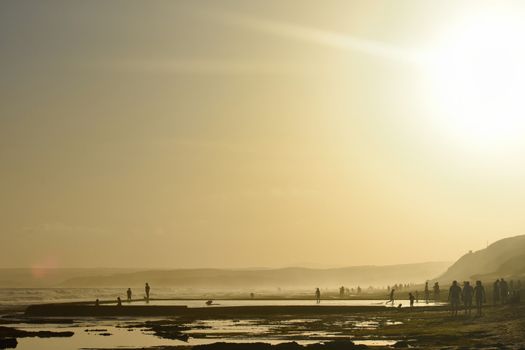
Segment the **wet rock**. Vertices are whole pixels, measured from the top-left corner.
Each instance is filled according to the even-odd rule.
[[[70,337],[74,335],[74,332],[70,331],[55,332],[51,331],[27,331],[16,329],[16,328],[0,326],[0,338],[14,338],[37,337],[41,338],[62,337]]]
[[[107,329],[86,329],[83,331],[88,332],[107,332]]]
[[[339,340],[337,341],[333,341],[325,343],[311,344],[306,346],[306,350],[349,350],[368,349],[367,345],[355,345],[352,341],[348,340]]]
[[[219,342],[217,343],[201,345],[197,345],[192,348],[192,350],[272,350],[272,345],[267,343],[233,343]],[[281,346],[280,350],[289,350],[286,348]],[[280,345],[285,345],[284,343]]]
[[[410,346],[408,342],[406,341],[398,341],[392,346],[395,348],[409,348]]]
[[[335,341],[324,343],[312,344],[305,346],[303,346],[295,342],[281,343],[282,344],[273,345],[266,343],[227,343],[221,342],[210,344],[193,346],[193,350],[355,350],[368,349],[367,345],[357,345],[348,340],[346,341]]]
[[[0,338],[0,349],[15,349],[18,343],[16,338]]]

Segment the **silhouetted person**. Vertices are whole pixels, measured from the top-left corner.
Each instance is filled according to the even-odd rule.
[[[126,293],[127,293],[127,301],[130,302],[132,301],[132,292],[130,288],[129,287]]]
[[[419,293],[416,289],[415,295],[416,303],[419,303]]]
[[[494,283],[493,286],[493,304],[496,305],[497,305],[500,299],[500,282],[498,278]]]
[[[117,306],[122,306],[121,298],[119,297],[117,297]]]
[[[321,293],[319,288],[316,288],[315,294],[316,300],[317,303],[319,304],[321,300]]]
[[[485,304],[486,300],[486,296],[484,286],[483,288],[482,284],[480,280],[476,281],[476,285],[474,288],[474,297],[476,305],[477,310],[477,314],[478,316],[482,316],[482,307],[484,302]]]
[[[95,302],[95,306],[99,307],[98,306],[100,305],[98,297]]]
[[[470,284],[470,282],[466,281],[465,280],[462,292],[462,298],[465,309],[465,314],[466,314],[470,315],[471,313],[473,294],[474,296],[474,289]]]
[[[461,289],[458,285],[457,281],[453,281],[453,282],[449,290],[448,300],[449,300],[451,307],[452,316],[457,316],[460,303],[461,294],[462,290]]]
[[[409,293],[409,297],[410,305],[411,309],[414,305],[414,302],[415,298],[413,294],[411,293]]]
[[[425,293],[425,301],[427,305],[429,302],[430,293],[428,284],[428,280],[425,284],[424,295]]]
[[[394,296],[395,290],[393,287],[390,292],[389,299],[386,303],[386,304],[391,303],[392,303],[392,306],[394,306],[394,301],[395,303]]]
[[[254,293],[252,293],[254,292],[250,293],[250,298],[253,299],[254,299]]]
[[[150,296],[150,287],[148,283],[146,281],[145,285],[146,301],[149,302]]]
[[[501,277],[500,284],[500,289],[501,303],[506,305],[508,297],[509,293],[509,290],[507,282],[502,278]]]
[[[205,304],[209,306],[213,304],[213,300],[207,300]]]
[[[434,299],[435,302],[439,302],[440,300],[440,288],[438,282],[435,282],[434,287],[433,285]]]
[[[341,286],[339,290],[340,296],[340,298],[344,298],[345,294],[345,290],[344,286]]]

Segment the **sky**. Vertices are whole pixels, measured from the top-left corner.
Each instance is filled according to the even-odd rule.
[[[141,0],[45,1],[5,0],[0,2],[0,241],[0,267],[125,267],[172,268],[213,267],[236,268],[252,267],[381,265],[433,261],[450,261],[499,239],[525,233],[525,126],[523,122],[525,94],[524,2],[497,1],[397,1],[225,0],[151,1]]]

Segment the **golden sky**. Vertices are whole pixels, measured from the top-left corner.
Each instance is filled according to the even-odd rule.
[[[9,248],[0,255],[0,266],[117,267],[172,267],[337,266],[454,260],[470,249],[478,249],[495,240],[525,232],[525,121],[525,46],[524,42],[525,3],[497,1],[314,1],[308,0],[222,1],[6,1],[0,2],[0,245]]]

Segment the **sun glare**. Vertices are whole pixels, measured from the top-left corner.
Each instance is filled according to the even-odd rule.
[[[442,43],[431,53],[428,67],[438,103],[437,111],[440,126],[469,146],[494,149],[515,144],[524,136],[525,123],[524,119],[525,75],[525,43],[523,39],[525,32],[525,25],[510,15],[487,15],[470,18],[461,25],[450,29],[443,37]]]

